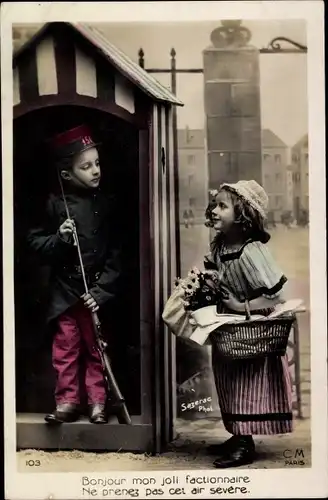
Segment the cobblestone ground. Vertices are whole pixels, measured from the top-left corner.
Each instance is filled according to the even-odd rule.
[[[18,452],[18,471],[23,472],[32,472],[33,468],[26,468],[23,463],[28,459],[40,459],[43,468],[38,468],[38,472],[76,472],[80,471],[87,472],[117,471],[165,470],[171,471],[184,470],[201,470],[214,468],[212,463],[215,457],[211,457],[205,449],[208,444],[223,442],[227,435],[221,423],[210,419],[203,419],[192,422],[176,422],[179,435],[176,441],[172,443],[169,450],[160,456],[149,456],[144,454],[122,453],[90,453],[78,451],[64,452],[48,452],[29,450]],[[262,469],[311,467],[310,423],[309,419],[296,422],[295,432],[291,435],[260,438],[256,439],[258,458],[256,462],[243,468],[254,469]]]
[[[303,419],[295,419],[295,431],[290,435],[282,435],[256,438],[258,454],[258,460],[248,468],[272,469],[277,468],[310,467],[311,463],[310,408],[310,346],[309,305],[308,248],[308,230],[279,228],[272,233],[271,249],[290,281],[289,297],[303,298],[308,311],[300,316],[300,338],[301,388]],[[77,451],[48,453],[43,451],[27,450],[17,453],[19,471],[27,471],[23,464],[27,458],[38,458],[42,460],[42,471],[95,471],[118,470],[157,470],[208,469],[212,468],[213,457],[209,456],[206,449],[208,444],[221,442],[228,436],[218,418],[201,418],[193,420],[177,419],[176,424],[177,437],[167,452],[155,457],[143,454],[121,453],[90,453]],[[182,229],[183,250],[184,254],[183,267],[184,273],[191,265],[201,265],[201,260],[206,248],[207,229],[200,226],[190,229]]]

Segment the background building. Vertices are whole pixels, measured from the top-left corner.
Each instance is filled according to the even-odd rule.
[[[280,221],[283,213],[287,208],[287,177],[288,155],[289,152],[288,147],[275,133],[268,129],[264,129],[262,132],[262,180],[263,186],[269,197],[269,209],[275,221]]]
[[[266,128],[262,132],[262,183],[269,197],[269,218],[279,223],[283,215],[289,212],[292,219],[298,219],[301,210],[308,210],[308,147],[307,136],[303,137],[291,150],[275,133]],[[191,129],[187,127],[178,131],[179,175],[180,211],[181,222],[188,225],[197,222],[202,222],[204,218],[204,209],[208,201],[208,175],[205,131],[201,129]]]
[[[188,217],[190,222],[199,221],[204,219],[204,212],[208,202],[208,186],[206,156],[206,146],[205,131],[200,129],[196,130],[192,130],[187,127],[182,130],[178,130],[179,178],[180,214],[182,224]]]
[[[291,154],[293,177],[294,201],[294,207],[295,217],[299,219],[302,211],[308,212],[309,208],[309,174],[308,151],[308,135],[306,134],[292,147]]]
[[[36,32],[40,27],[40,24],[30,24],[28,27],[26,24],[22,25],[18,24],[14,24],[16,25],[13,28],[13,49],[16,50],[26,43],[25,42],[29,40]]]
[[[290,212],[293,218],[295,217],[294,208],[294,176],[293,167],[289,164],[286,170],[286,202],[285,207],[286,211]]]

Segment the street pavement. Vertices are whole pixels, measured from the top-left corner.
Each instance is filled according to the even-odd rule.
[[[25,450],[17,453],[17,472],[34,473],[34,469],[25,465],[27,460],[40,460],[42,465],[37,472],[82,472],[125,471],[159,470],[164,471],[199,470],[214,470],[213,463],[215,457],[208,454],[207,445],[222,442],[228,437],[220,422],[209,419],[203,421],[185,422],[178,422],[177,428],[180,434],[174,442],[170,445],[169,450],[158,456],[151,456],[146,454],[124,453],[94,453],[75,450],[69,451],[48,452],[33,450]],[[280,469],[307,468],[311,466],[311,450],[310,427],[309,418],[296,422],[295,433],[288,435],[281,435],[255,438],[257,453],[257,460],[252,464],[240,469]]]

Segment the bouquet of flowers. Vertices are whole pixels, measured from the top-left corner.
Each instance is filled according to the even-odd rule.
[[[215,306],[220,299],[221,293],[219,283],[219,273],[215,270],[210,270],[202,272],[195,267],[190,270],[184,279],[179,278],[175,280],[175,287],[171,295],[168,299],[164,307],[162,318],[171,331],[177,336],[186,339],[190,339],[196,329],[196,324],[192,317],[193,312],[200,309],[207,308],[207,306]]]
[[[214,305],[217,303],[220,297],[220,288],[219,284],[218,273],[211,271],[201,271],[194,266],[188,273],[187,277],[183,279],[180,278],[176,280],[175,285],[184,291],[183,303],[186,311],[193,311],[207,306]]]

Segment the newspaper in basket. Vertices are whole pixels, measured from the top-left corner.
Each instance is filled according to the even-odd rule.
[[[276,307],[274,312],[268,316],[255,315],[251,317],[249,311],[246,318],[236,315],[216,314],[216,324],[213,320],[213,315],[216,311],[211,307],[211,319],[208,311],[204,322],[204,315],[202,311],[195,311],[192,315],[196,322],[197,327],[189,339],[200,344],[205,344],[209,342],[215,345],[216,351],[222,356],[233,360],[242,359],[260,358],[270,356],[283,356],[286,352],[289,335],[295,319],[295,314],[302,304],[302,300],[291,300]]]

